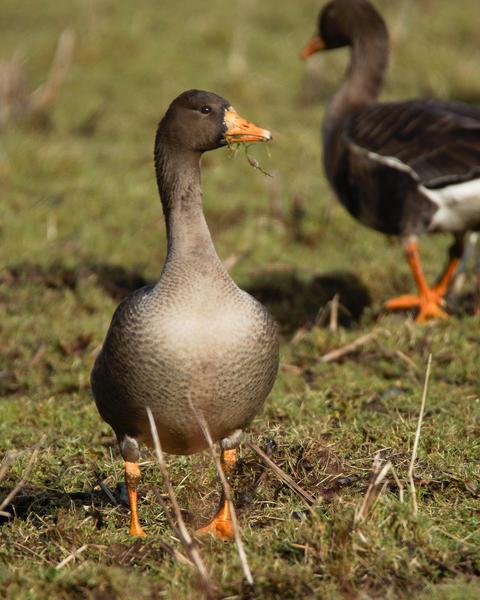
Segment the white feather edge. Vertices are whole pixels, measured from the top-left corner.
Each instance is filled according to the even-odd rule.
[[[453,184],[437,189],[430,189],[418,183],[418,190],[439,207],[432,219],[429,229],[431,231],[462,232],[480,224],[480,177],[466,182]],[[356,151],[364,153],[372,160],[403,172],[407,172],[419,183],[419,178],[417,173],[409,166],[394,156],[383,156],[371,151],[366,151],[356,145]]]

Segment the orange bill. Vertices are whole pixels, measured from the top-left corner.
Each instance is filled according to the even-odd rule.
[[[224,123],[226,127],[225,138],[228,143],[243,142],[243,143],[247,142],[268,141],[272,139],[272,134],[268,130],[260,128],[247,120],[239,116],[233,107],[229,107],[225,112]]]
[[[306,59],[315,53],[321,50],[325,49],[325,43],[320,36],[314,35],[307,44],[302,50],[300,55],[302,59]]]

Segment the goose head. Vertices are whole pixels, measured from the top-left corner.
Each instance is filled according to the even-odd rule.
[[[376,36],[378,32],[386,32],[385,24],[381,16],[368,0],[332,0],[323,7],[318,16],[317,29],[315,33],[301,52],[301,58],[306,59],[318,51],[333,49],[354,45],[355,40],[359,38],[367,39]]]
[[[158,128],[157,141],[184,151],[203,152],[211,150],[233,143],[242,143],[262,141],[269,141],[272,137],[270,132],[257,126],[241,117],[226,99],[216,94],[200,90],[189,90],[179,95],[170,105]]]

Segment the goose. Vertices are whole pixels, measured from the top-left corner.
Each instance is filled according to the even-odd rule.
[[[157,181],[166,224],[167,240],[166,259],[158,282],[139,289],[124,299],[116,310],[91,374],[92,391],[100,415],[114,430],[125,465],[125,476],[130,506],[130,535],[146,536],[139,520],[137,502],[137,488],[140,481],[139,443],[153,444],[146,407],[151,409],[163,451],[186,456],[208,448],[198,415],[207,423],[213,442],[220,442],[222,466],[227,473],[236,461],[236,450],[244,429],[261,409],[274,383],[278,369],[279,353],[277,326],[265,308],[234,283],[216,253],[203,212],[200,179],[200,160],[203,153],[233,143],[244,143],[271,140],[271,133],[240,117],[228,101],[213,93],[200,90],[189,90],[181,94],[172,102],[158,126],[155,139],[154,158]],[[220,508],[210,523],[199,531],[226,539],[234,536],[227,502],[224,498]]]
[[[384,304],[389,309],[405,309],[418,307],[416,322],[449,316],[443,309],[444,298],[463,252],[465,233],[480,228],[480,110],[459,102],[427,99],[387,102],[378,101],[388,60],[389,38],[384,20],[368,0],[331,0],[321,10],[318,19],[317,31],[300,53],[304,59],[321,50],[350,47],[351,57],[344,81],[329,103],[323,123],[323,160],[327,179],[341,202],[351,215],[361,223],[378,231],[400,237],[418,292],[391,299]],[[437,284],[432,286],[427,284],[421,265],[418,239],[421,234],[447,231],[455,238],[450,248],[448,263]]]

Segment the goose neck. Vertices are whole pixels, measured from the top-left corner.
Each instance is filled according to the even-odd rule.
[[[351,50],[351,57],[344,82],[334,97],[328,108],[325,121],[325,126],[327,130],[335,127],[338,121],[359,110],[373,104],[378,100],[388,62],[388,35],[385,29],[374,36],[358,35],[353,40]]]
[[[203,212],[200,171],[200,163],[201,153],[173,148],[159,144],[155,150],[155,163],[158,186],[165,218],[167,233],[167,260],[177,259],[191,261],[217,256]]]

